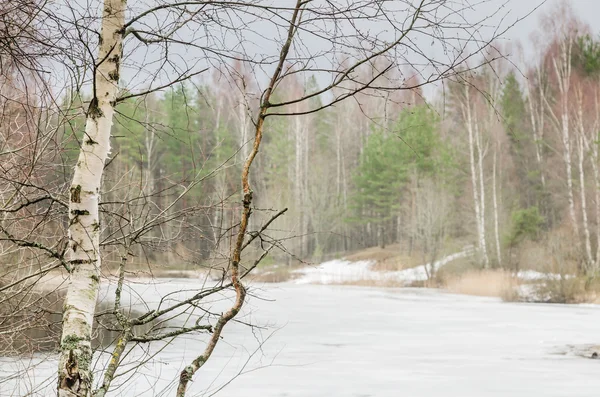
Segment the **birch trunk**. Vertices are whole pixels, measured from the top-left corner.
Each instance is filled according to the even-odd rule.
[[[149,198],[154,193],[155,187],[155,180],[154,173],[157,163],[154,156],[157,145],[157,142],[155,130],[147,127],[145,131],[144,141],[146,156],[146,167],[144,179],[144,187],[145,193]],[[149,116],[150,110],[148,106],[148,102],[146,99],[145,104],[145,125],[149,127]]]
[[[563,113],[562,117],[563,121],[562,139],[564,147],[563,156],[565,163],[567,178],[569,212],[573,227],[576,235],[579,235],[579,229],[575,212],[574,195],[573,188],[572,165],[569,130],[569,122],[567,113]],[[568,111],[565,106],[564,112]]]
[[[598,167],[599,156],[598,143],[594,138],[591,143],[592,163],[592,167],[595,185],[595,202],[596,224],[596,255],[594,265],[594,275],[598,272],[600,265],[600,175]],[[598,97],[598,93],[596,93],[596,102],[595,119],[592,131],[594,133],[593,137],[595,138],[597,135],[596,131],[600,128],[600,102]]]
[[[298,219],[298,230],[300,234],[300,247],[299,254],[301,258],[305,253],[305,226],[304,203],[304,150],[303,138],[304,132],[302,126],[302,121],[300,116],[294,116],[295,158],[295,200]]]
[[[531,84],[527,81],[529,95],[528,106],[529,104],[530,115],[536,155],[536,160],[540,174],[542,186],[545,190],[546,184],[540,143],[543,138],[544,126],[544,121],[543,104],[542,100],[543,96],[543,89],[540,76],[541,72],[537,69],[539,89],[539,99],[540,103],[538,109],[535,109],[533,103],[533,92],[531,88]]]
[[[585,153],[584,148],[584,137],[580,134],[577,140],[579,152],[578,161],[578,165],[580,184],[581,212],[582,210],[582,223],[584,234],[584,241],[587,269],[591,268],[593,261],[591,249],[591,241],[588,221],[587,212],[587,205],[585,184],[584,161],[584,157]]]
[[[463,115],[465,119],[469,138],[469,153],[471,177],[476,222],[478,241],[478,249],[485,266],[487,267],[487,252],[485,238],[484,224],[482,221],[483,214],[480,205],[480,201],[478,183],[478,174],[476,170],[475,145],[475,141],[473,125],[473,119],[471,109],[469,90],[469,86],[465,83],[465,100],[462,105],[463,111]]]
[[[598,143],[593,142],[592,153],[592,169],[594,178],[595,186],[595,206],[596,228],[596,253],[593,272],[597,273],[599,267],[600,259],[600,177],[598,167]]]
[[[569,109],[569,99],[571,68],[571,55],[572,41],[570,38],[562,42],[558,62],[554,59],[553,64],[558,81],[559,91],[561,95],[560,101],[561,103],[561,135],[563,146],[563,158],[565,163],[567,180],[567,195],[569,206],[569,213],[576,236],[580,235],[575,209],[573,186],[570,130]]]
[[[482,250],[484,266],[485,268],[489,268],[489,259],[487,251],[487,246],[485,228],[485,188],[484,184],[483,161],[485,155],[482,146],[481,139],[482,139],[477,119],[475,118],[475,139],[477,151],[478,164],[479,182],[479,187],[480,191],[479,195],[481,212],[480,210],[480,227],[482,231],[481,237],[482,239]]]
[[[497,184],[496,180],[497,168],[497,151],[495,147],[493,157],[493,179],[492,183],[493,195],[494,224],[496,244],[496,252],[498,264],[501,268],[502,264],[501,251],[499,231],[499,219],[497,197]]]
[[[243,81],[242,82],[243,90],[240,86],[240,91],[238,101],[238,107],[237,105],[239,124],[240,146],[241,150],[240,153],[241,157],[240,161],[243,162],[247,157],[250,151],[248,132],[248,121],[246,105],[246,100],[245,85]]]
[[[577,118],[579,130],[580,146],[580,162],[579,166],[580,172],[580,181],[582,188],[582,211],[584,211],[585,216],[583,220],[584,231],[586,240],[586,253],[588,260],[588,271],[594,274],[598,271],[598,267],[600,259],[600,177],[598,167],[598,153],[597,132],[600,126],[598,97],[596,100],[596,108],[594,120],[589,131],[589,135],[584,125],[583,94],[580,88],[577,92],[578,107],[577,110]],[[596,252],[594,257],[591,252],[591,242],[588,219],[585,210],[585,190],[583,170],[583,161],[584,149],[591,154],[591,164],[595,187],[595,206],[596,228]]]
[[[124,23],[126,0],[105,0],[103,14],[100,46],[98,56],[99,63],[95,76],[95,95],[89,106],[84,136],[70,191],[69,216],[70,220],[68,234],[69,239],[68,256],[71,269],[68,289],[64,304],[63,321],[58,372],[58,397],[91,397],[92,381],[92,360],[91,337],[94,313],[99,288],[100,262],[99,242],[100,230],[98,203],[104,164],[110,149],[110,135],[114,110],[114,105],[117,93],[122,49],[122,30]]]

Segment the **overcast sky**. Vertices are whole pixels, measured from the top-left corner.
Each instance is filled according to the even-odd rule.
[[[505,28],[519,18],[523,18],[538,6],[540,7],[530,15],[510,28],[503,36],[503,44],[520,42],[523,46],[525,60],[530,61],[538,57],[539,53],[533,46],[530,38],[533,32],[539,32],[540,18],[554,8],[562,0],[464,0],[474,6],[474,14],[468,19],[479,20],[493,14],[497,16],[496,20],[487,21],[492,25],[497,24],[502,16],[506,17],[501,25]],[[594,33],[598,34],[600,30],[597,22],[600,15],[600,0],[566,0],[572,6],[576,15],[589,25]],[[139,85],[145,85],[148,79],[138,69],[133,72],[123,71],[127,87],[135,89]],[[261,43],[266,47],[275,46],[276,42],[270,43],[262,39]],[[319,79],[319,84],[327,84],[327,78]],[[516,64],[520,64],[520,55],[513,59]],[[277,52],[278,48],[273,48],[273,53]],[[144,4],[147,0],[138,0]],[[509,51],[514,55],[517,51]],[[275,5],[279,1],[285,0],[275,0]],[[457,0],[459,5],[463,0]],[[129,54],[136,58],[136,54]],[[142,57],[142,61],[147,59]]]
[[[526,15],[537,6],[541,6],[528,17],[511,28],[505,36],[508,40],[520,40],[525,44],[529,41],[530,35],[533,31],[538,29],[540,16],[546,13],[558,4],[562,0],[548,0],[544,2],[543,0],[507,0],[506,5],[506,10],[513,19],[517,17],[522,17]],[[600,0],[567,0],[574,10],[576,15],[578,16],[593,29],[594,33],[598,34],[599,30],[598,21],[600,17]],[[493,11],[492,8],[498,5],[498,3],[493,2],[480,6],[481,12],[487,14]]]

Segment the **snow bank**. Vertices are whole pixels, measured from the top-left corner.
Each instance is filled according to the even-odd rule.
[[[350,283],[360,281],[381,281],[404,283],[427,280],[427,273],[424,265],[398,271],[385,272],[372,270],[372,266],[376,261],[362,261],[352,262],[345,260],[333,260],[320,264],[319,266],[306,268],[296,271],[303,275],[294,281],[299,284],[331,284]],[[435,262],[434,266],[436,270],[453,260],[469,256],[473,254],[474,250],[472,246],[467,246],[463,251],[449,255]]]
[[[519,271],[516,275],[516,277],[522,280],[527,281],[555,280],[559,280],[562,276],[560,274],[548,273],[544,273],[531,270],[526,270],[524,271]],[[570,275],[566,275],[565,278],[570,278]]]
[[[321,264],[315,267],[309,267],[295,271],[303,274],[302,277],[295,279],[296,284],[337,284],[345,282],[353,282],[361,280],[371,280],[378,274],[369,268],[376,262],[372,261],[364,261],[352,262],[344,260],[332,260]]]
[[[319,265],[298,270],[296,272],[302,275],[293,281],[298,284],[334,284],[351,283],[361,281],[394,282],[401,284],[406,284],[417,281],[423,281],[427,280],[427,274],[425,265],[423,265],[398,271],[379,271],[371,270],[376,261],[361,261],[353,262],[341,259],[325,262]],[[532,270],[525,270],[518,272],[515,276],[521,280],[530,281],[559,280],[561,276],[558,274],[537,272]],[[436,271],[451,261],[473,255],[475,252],[474,246],[465,246],[462,251],[449,255],[435,262],[434,266]],[[426,265],[429,269],[429,264]]]

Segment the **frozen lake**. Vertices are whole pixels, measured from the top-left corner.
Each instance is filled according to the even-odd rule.
[[[226,328],[224,336],[211,359],[195,376],[188,396],[223,396],[242,395],[246,397],[306,397],[311,396],[352,397],[409,397],[556,396],[597,396],[600,392],[600,361],[589,360],[570,354],[561,354],[567,346],[600,343],[600,306],[587,306],[502,303],[495,299],[453,295],[434,290],[416,289],[390,289],[284,284],[272,284],[254,288],[247,309],[240,319],[262,327],[253,329],[238,323]],[[161,351],[162,344],[153,344],[149,352],[157,354],[143,369],[118,379],[119,387],[113,390],[112,396],[173,396],[174,381],[183,367],[203,349],[203,336],[191,336],[177,340]],[[34,385],[54,385],[55,358],[41,356],[28,363],[37,365],[19,380],[0,383],[0,396],[22,395]],[[148,298],[170,291],[193,288],[193,280],[157,280],[153,286],[136,285],[132,289]],[[0,378],[15,371],[15,362],[0,358]],[[135,361],[144,354],[140,348],[130,358]],[[39,389],[34,395],[53,395],[45,393]],[[220,393],[219,388],[230,381]]]

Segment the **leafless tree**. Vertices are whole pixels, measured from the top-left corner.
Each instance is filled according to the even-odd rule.
[[[68,94],[61,97],[68,106],[59,106],[53,91],[48,89],[48,103],[37,114],[31,127],[9,127],[9,134],[42,130],[43,134],[13,141],[2,152],[2,165],[12,169],[6,174],[0,230],[7,254],[27,252],[28,269],[0,285],[0,291],[16,297],[54,270],[65,269],[67,285],[63,309],[57,387],[59,396],[105,396],[119,372],[126,356],[138,345],[172,340],[185,334],[208,333],[208,341],[178,377],[176,396],[184,396],[194,375],[210,359],[227,324],[235,319],[244,305],[248,291],[242,280],[274,249],[284,247],[266,231],[286,210],[275,211],[250,225],[257,194],[250,176],[261,147],[267,119],[291,117],[300,125],[303,117],[335,106],[363,94],[386,98],[395,91],[415,92],[419,87],[454,78],[499,56],[485,52],[495,38],[503,33],[503,27],[485,35],[480,29],[497,14],[469,22],[461,16],[470,4],[436,0],[383,2],[298,0],[284,4],[257,0],[245,2],[215,1],[156,2],[130,5],[120,0],[106,0],[87,5],[40,3],[28,14],[51,39],[34,39],[49,52],[44,67],[70,77]],[[176,231],[194,229],[193,217],[203,213],[209,218],[214,214],[198,202],[179,207],[174,204],[186,199],[194,186],[204,183],[229,164],[229,158],[210,171],[195,169],[191,177],[160,187],[134,189],[134,175],[112,170],[111,139],[119,104],[138,99],[142,100],[209,70],[217,72],[238,93],[236,103],[244,163],[240,171],[241,195],[236,216],[232,215],[228,226],[216,228],[215,236],[231,234],[230,245],[218,280],[205,279],[196,289],[183,297],[166,295],[137,313],[127,313],[124,295],[129,261],[145,247],[158,246],[182,234]],[[94,321],[103,272],[108,261],[116,261],[117,275],[110,309],[118,335],[98,381],[94,382],[92,338]],[[32,163],[60,168],[75,167],[48,186],[47,180],[33,173],[22,176],[23,167],[15,153],[25,153],[33,146]],[[51,146],[62,141],[56,137],[79,117],[85,118],[85,132],[77,142],[78,160],[60,158],[66,147]],[[299,127],[297,177],[306,181],[306,142]],[[311,91],[298,89],[286,96],[280,91],[294,82],[304,82],[314,75],[321,87]],[[139,120],[148,135],[144,145],[150,154],[157,120]],[[231,305],[221,312],[212,311],[205,303],[222,295],[231,299]],[[19,63],[21,54],[11,43],[11,30],[6,28],[1,43]],[[239,73],[240,63],[256,82],[254,87]],[[404,71],[408,64],[421,78],[405,79]],[[87,90],[90,98],[77,110],[76,102]],[[248,250],[260,241],[259,254],[250,257]],[[160,232],[167,224],[177,232],[165,236]],[[186,318],[173,327],[169,320]],[[246,126],[249,119],[253,133],[248,136]],[[161,202],[161,192],[172,189]],[[114,178],[108,190],[107,176]],[[297,200],[306,202],[302,191]],[[35,53],[24,58],[37,60]],[[102,202],[101,196],[115,199]],[[387,115],[387,99],[382,102]]]

